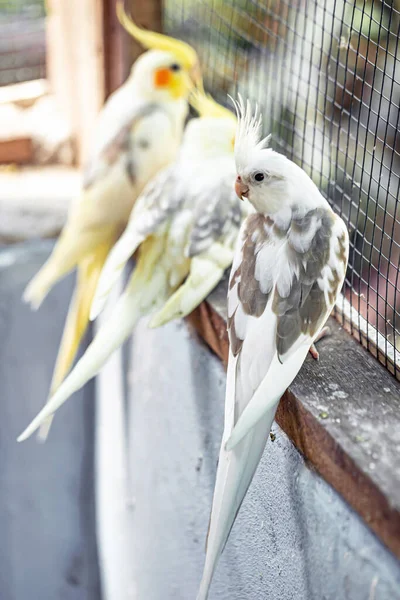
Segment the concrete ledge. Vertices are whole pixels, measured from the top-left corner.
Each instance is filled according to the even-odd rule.
[[[53,237],[59,233],[66,221],[69,204],[72,198],[80,193],[80,173],[75,169],[60,167],[31,167],[21,169],[0,171],[0,211],[1,215],[0,226],[0,243],[14,243],[35,238],[46,238]]]

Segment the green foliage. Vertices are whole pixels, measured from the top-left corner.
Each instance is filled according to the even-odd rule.
[[[5,15],[28,15],[32,17],[41,17],[45,16],[45,0],[0,0],[0,16]]]

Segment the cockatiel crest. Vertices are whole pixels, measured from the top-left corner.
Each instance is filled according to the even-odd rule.
[[[235,158],[236,166],[238,171],[244,169],[254,153],[268,147],[271,139],[271,134],[262,139],[262,117],[257,104],[253,112],[249,99],[245,104],[240,94],[237,101],[231,98],[236,110],[238,121],[235,144]]]
[[[237,125],[237,120],[232,111],[218,103],[213,99],[211,95],[205,93],[199,89],[193,89],[190,96],[190,105],[198,112],[201,117],[209,117],[221,119],[227,119],[232,121]]]

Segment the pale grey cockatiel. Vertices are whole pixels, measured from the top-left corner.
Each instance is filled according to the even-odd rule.
[[[261,140],[261,120],[256,112],[253,117],[249,103],[245,106],[240,98],[237,108],[239,120],[235,146],[235,157],[237,170],[236,189],[239,196],[248,198],[257,212],[249,216],[242,225],[231,272],[228,295],[228,324],[230,344],[225,409],[225,424],[220,454],[208,536],[206,560],[198,600],[206,600],[214,570],[263,452],[279,400],[300,369],[310,348],[331,312],[344,280],[348,254],[348,235],[344,223],[332,210],[315,185],[303,170],[285,157],[267,148],[268,139]]]
[[[242,204],[234,192],[235,168],[233,150],[236,122],[233,114],[199,93],[195,102],[201,115],[211,115],[192,120],[187,126],[177,163],[162,172],[147,186],[135,205],[126,230],[109,255],[102,272],[92,307],[91,318],[96,317],[102,309],[109,294],[129,258],[139,249],[137,265],[109,320],[105,323],[84,355],[47,404],[19,439],[25,439],[70,396],[98,372],[115,349],[122,345],[139,318],[158,309],[158,313],[153,317],[152,326],[158,326],[174,318],[187,315],[201,302],[218,283],[232,262],[235,244],[242,219],[251,209],[249,204]]]

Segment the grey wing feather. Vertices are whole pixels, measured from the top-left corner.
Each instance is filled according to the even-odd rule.
[[[337,266],[331,266],[329,279],[321,284],[323,269],[328,266],[330,255],[330,241],[332,234],[333,220],[331,212],[322,208],[309,212],[301,222],[293,218],[291,230],[295,234],[289,235],[288,244],[288,253],[294,275],[292,280],[289,295],[281,296],[278,284],[274,296],[272,308],[278,318],[276,341],[278,355],[281,360],[284,355],[289,356],[289,351],[302,333],[313,338],[330,310],[340,289],[347,262],[346,240],[345,231],[338,238]],[[313,236],[308,244],[299,247],[297,233],[307,238],[307,230],[314,226]]]
[[[192,257],[208,249],[212,243],[226,234],[231,230],[235,230],[239,231],[242,219],[242,214],[240,202],[232,188],[232,180],[229,179],[213,189],[208,191],[198,202],[194,213],[194,226],[191,232],[188,248],[188,256]]]
[[[176,167],[172,165],[159,173],[153,178],[145,188],[135,204],[130,220],[137,232],[141,235],[146,236],[156,231],[160,225],[169,219],[180,207],[183,203],[184,197],[179,184],[179,173],[177,173]]]
[[[330,258],[332,230],[334,225],[333,213],[329,209],[319,208],[310,211],[300,218],[294,211],[290,224],[285,232],[278,230],[273,220],[258,214],[251,215],[244,223],[242,255],[241,262],[233,273],[230,284],[230,291],[236,289],[238,303],[243,314],[258,318],[263,314],[272,292],[272,310],[277,318],[276,343],[278,357],[285,360],[290,356],[290,352],[302,334],[313,338],[332,307],[342,284],[347,262],[347,239],[344,225],[333,235],[337,240],[336,258],[332,262]],[[271,271],[274,267],[274,262],[269,263],[270,268],[257,275],[257,262],[264,246],[267,253],[275,252],[266,248],[270,240],[275,248],[275,242],[285,236],[286,264],[281,266],[279,272],[271,279]],[[240,353],[243,340],[236,332],[236,311],[232,313],[229,323],[233,341],[234,355]]]
[[[145,117],[152,115],[160,111],[165,112],[161,106],[155,103],[151,103],[136,107],[132,114],[128,116],[113,137],[103,146],[99,152],[95,153],[84,170],[83,179],[83,188],[87,189],[106,175],[110,167],[114,165],[120,158],[123,154],[127,174],[133,184],[136,178],[134,157],[136,149],[132,135],[133,129],[138,122]]]

